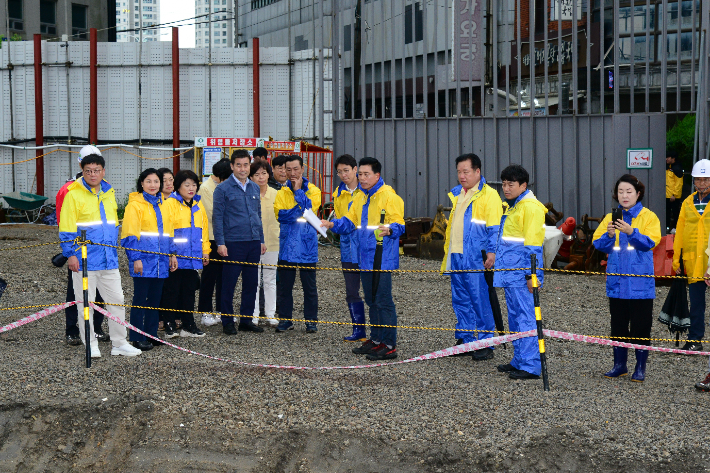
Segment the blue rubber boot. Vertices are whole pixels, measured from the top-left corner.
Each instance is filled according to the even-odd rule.
[[[632,376],[632,381],[639,382],[643,382],[645,378],[646,368],[646,364],[649,352],[648,350],[640,350],[636,349],[635,352],[637,362],[636,363],[635,370]]]
[[[611,378],[615,378],[627,375],[628,373],[627,365],[628,349],[620,347],[613,347],[614,363],[613,369],[603,375],[606,377]]]
[[[366,339],[366,333],[364,324],[365,322],[365,315],[364,302],[361,301],[348,304],[352,322],[353,322],[353,331],[352,336],[344,337],[344,341],[349,342],[364,342]]]

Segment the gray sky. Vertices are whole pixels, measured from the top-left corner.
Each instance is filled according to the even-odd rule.
[[[160,9],[160,23],[164,23],[194,17],[195,15],[195,4],[194,0],[161,0]],[[194,25],[192,24],[196,20],[190,20],[183,22],[191,25],[181,26],[178,22],[174,25],[179,27],[179,46],[182,48],[191,48],[195,46]],[[172,33],[170,28],[161,28],[161,41],[171,41],[171,37]]]

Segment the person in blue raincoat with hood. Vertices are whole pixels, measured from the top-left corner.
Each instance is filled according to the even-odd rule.
[[[612,220],[612,214],[607,214],[594,233],[593,242],[595,248],[609,255],[607,267],[607,273],[636,274],[650,276],[654,275],[653,249],[661,240],[660,221],[656,215],[641,204],[645,191],[645,186],[633,175],[625,174],[615,184],[613,196],[622,211],[622,219]],[[655,279],[651,277],[613,276],[609,275],[606,280],[606,285],[611,317],[611,338],[618,337],[618,341],[643,345],[650,345],[650,337],[653,319],[653,302],[655,298]],[[609,378],[616,378],[627,374],[627,348],[613,347],[614,364],[613,369],[603,375]],[[644,382],[648,351],[636,349],[636,368],[632,376],[632,381]]]
[[[496,253],[496,269],[504,269],[494,273],[494,286],[504,288],[508,311],[509,329],[513,332],[522,332],[536,329],[536,324],[531,272],[531,255],[536,254],[539,268],[543,261],[543,247],[545,231],[544,223],[547,210],[536,198],[528,188],[529,174],[521,165],[510,165],[501,172],[502,187],[507,208],[501,220]],[[497,366],[498,371],[508,373],[511,379],[540,379],[541,365],[537,335],[512,341],[514,354],[510,363]],[[541,288],[543,283],[543,272],[537,269],[537,277]]]
[[[404,232],[404,203],[391,186],[385,185],[381,177],[381,164],[377,159],[366,157],[359,161],[358,172],[360,193],[355,196],[347,213],[343,217],[329,222],[322,219],[321,225],[338,234],[351,234],[356,231],[358,243],[358,263],[361,270],[361,280],[366,303],[369,308],[370,325],[384,325],[389,327],[371,327],[370,336],[362,345],[351,350],[356,354],[365,354],[369,360],[382,360],[397,358],[396,344],[397,340],[396,328],[397,322],[397,313],[392,297],[392,272],[376,273],[368,270],[374,269],[375,257],[379,240],[381,244],[381,270],[399,270],[399,238]],[[376,281],[379,276],[379,281],[373,299],[373,277]],[[384,210],[384,223],[381,223],[381,217]]]
[[[279,279],[278,283],[279,315],[282,320],[276,327],[276,332],[283,332],[293,329],[292,317],[293,309],[293,287],[295,283],[296,271],[294,266],[298,268],[304,296],[304,317],[307,321],[306,326],[306,333],[317,333],[318,296],[316,282],[316,267],[318,260],[318,231],[306,221],[303,215],[305,211],[310,209],[316,216],[321,205],[321,190],[303,177],[303,159],[298,155],[286,155],[285,166],[289,180],[277,193],[274,204],[275,215],[280,225],[279,246]]]
[[[502,202],[497,192],[486,184],[485,178],[481,174],[481,160],[476,154],[465,154],[455,159],[459,185],[453,188],[449,194],[452,204],[452,209],[446,231],[445,254],[441,268],[441,272],[451,276],[452,305],[457,318],[456,344],[461,344],[493,337],[495,328],[495,323],[489,297],[489,288],[483,272],[448,272],[446,271],[472,269],[480,270],[493,268],[495,261],[495,254],[502,211]],[[484,348],[471,353],[474,361],[481,361],[493,358],[493,348]],[[482,250],[486,252],[487,258],[483,261]],[[480,329],[484,332],[472,332]]]

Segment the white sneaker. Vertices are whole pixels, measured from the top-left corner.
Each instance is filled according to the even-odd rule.
[[[211,326],[219,324],[222,321],[217,316],[210,314],[204,313],[202,316],[201,320],[201,324],[204,326]]]
[[[92,359],[97,358],[101,358],[102,355],[101,354],[98,346],[90,345],[91,357]]]
[[[268,318],[268,322],[270,326],[274,327],[278,326],[279,322],[279,321],[274,318]]]
[[[259,324],[259,319],[260,321],[259,317],[253,317],[252,322],[253,324],[258,326]]]
[[[111,351],[111,355],[116,356],[120,355],[125,356],[137,356],[141,354],[141,350],[134,347],[128,343],[126,343],[118,347],[113,347]]]

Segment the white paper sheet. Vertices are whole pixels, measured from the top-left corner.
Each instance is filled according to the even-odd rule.
[[[306,209],[303,215],[307,222],[311,225],[325,238],[327,238],[327,232],[326,228],[321,226],[321,220],[315,215],[311,209]]]

